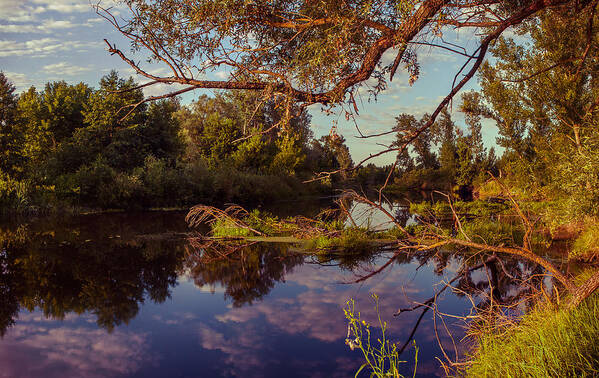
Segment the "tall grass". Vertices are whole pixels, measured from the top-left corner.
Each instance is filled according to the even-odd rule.
[[[462,373],[469,377],[572,377],[599,376],[599,295],[595,294],[575,309],[569,310],[557,310],[547,305],[539,307],[524,316],[519,324],[501,332],[487,332],[480,339],[480,344],[475,353],[472,365]]]
[[[577,237],[572,246],[569,257],[571,259],[587,261],[596,260],[599,253],[599,223],[594,222],[588,225],[582,233]]]

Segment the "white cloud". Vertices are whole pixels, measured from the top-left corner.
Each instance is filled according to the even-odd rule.
[[[89,66],[86,67],[74,65],[66,62],[57,63],[46,65],[42,68],[45,73],[52,75],[71,76],[78,75],[84,72],[87,72],[93,69]]]
[[[218,79],[223,80],[227,79],[229,77],[229,73],[228,73],[224,71],[219,71],[214,74]]]
[[[67,29],[72,28],[82,25],[78,24],[73,24],[71,21],[67,20],[59,20],[49,19],[44,21],[42,25],[40,26],[41,30]]]
[[[80,27],[93,27],[94,25],[89,19],[84,23],[74,23],[69,20],[60,20],[48,19],[39,24],[8,24],[0,26],[2,32],[7,33],[44,33],[48,34],[53,33],[58,30],[74,29]]]
[[[33,25],[8,24],[4,25],[0,25],[0,27],[3,33],[33,33],[38,32],[38,27]]]
[[[161,83],[153,85],[143,88],[143,92],[146,97],[155,96],[160,96],[186,88],[186,86],[179,84],[166,84]]]
[[[7,78],[8,78],[10,82],[12,82],[18,92],[19,92],[29,87],[33,84],[33,81],[25,74],[21,73],[11,72],[5,71],[4,73]]]
[[[32,6],[23,2],[15,4],[15,0],[0,0],[0,19],[5,20],[9,20],[13,22],[24,22],[33,21],[35,18],[36,9]]]
[[[0,57],[18,56],[22,56],[38,54],[47,54],[64,46],[57,39],[51,38],[41,38],[43,39],[32,40],[21,42],[6,40],[0,40]]]
[[[44,57],[58,51],[83,51],[88,48],[93,47],[97,47],[101,45],[99,42],[64,41],[53,38],[41,38],[22,42],[7,40],[0,40],[0,57],[18,57],[23,56]]]
[[[36,5],[39,12],[53,11],[61,13],[66,13],[87,12],[92,10],[90,2],[87,0],[34,0],[30,2]]]

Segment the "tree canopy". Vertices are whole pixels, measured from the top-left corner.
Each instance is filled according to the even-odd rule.
[[[437,116],[453,97],[474,75],[482,63],[491,44],[508,28],[529,20],[541,10],[559,6],[575,8],[574,18],[590,12],[590,1],[552,0],[457,0],[374,0],[269,1],[221,0],[194,1],[172,0],[124,0],[130,11],[124,23],[99,5],[96,10],[130,40],[132,49],[148,57],[148,62],[163,65],[170,73],[163,75],[155,74],[115,45],[106,40],[110,53],[118,56],[132,67],[137,73],[150,80],[144,87],[161,83],[180,84],[181,88],[164,95],[149,97],[132,105],[159,98],[173,96],[199,88],[244,89],[259,90],[268,95],[309,104],[351,104],[355,107],[354,93],[371,78],[377,82],[369,89],[374,96],[386,88],[400,66],[408,71],[411,83],[419,77],[418,46],[424,45],[442,48],[467,57],[468,61],[457,73],[455,85],[423,125],[407,136],[404,144],[392,148],[390,152],[404,149],[424,130],[432,125]],[[480,44],[473,54],[444,40],[442,35],[451,29],[461,29],[480,35]],[[229,78],[221,80],[207,80],[207,75],[218,69],[229,71]]]

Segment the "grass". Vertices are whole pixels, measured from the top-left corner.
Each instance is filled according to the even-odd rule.
[[[453,207],[457,214],[462,216],[467,214],[468,215],[476,217],[487,217],[505,213],[510,210],[510,204],[506,202],[499,202],[481,201],[479,200],[466,202],[460,201],[456,201],[452,203]],[[432,217],[443,218],[452,217],[452,212],[451,207],[447,201],[440,201],[432,203],[430,202],[412,203],[410,206],[410,213],[417,214],[424,217],[434,216]]]
[[[468,377],[548,377],[599,376],[599,295],[595,294],[573,310],[559,310],[547,305],[539,306],[523,317],[519,324],[500,332],[496,330],[485,332],[475,353],[472,364],[463,374]]]
[[[524,230],[521,224],[517,222],[495,221],[490,221],[487,219],[482,219],[469,222],[464,222],[463,227],[464,231],[473,241],[490,245],[521,245],[524,234]],[[462,234],[458,233],[457,238],[464,238]]]
[[[342,251],[357,254],[372,250],[374,237],[364,229],[360,228],[346,228],[338,237],[320,236],[309,239],[304,246],[307,250],[315,250],[323,252],[327,252],[334,251],[338,252]]]
[[[573,244],[569,255],[569,259],[585,261],[591,261],[596,260],[599,254],[599,223],[590,223],[585,229],[576,239]]]
[[[211,229],[213,236],[218,237],[247,237],[252,236],[255,234],[248,229],[237,226],[235,223],[229,220],[222,219],[218,219],[211,225]]]
[[[281,222],[279,218],[269,213],[260,211],[256,209],[250,212],[244,217],[240,219],[245,225],[266,235],[286,236],[294,231],[291,223]],[[242,227],[234,222],[230,219],[221,218],[215,220],[211,225],[212,235],[218,237],[244,237],[255,236],[255,233],[246,227]]]

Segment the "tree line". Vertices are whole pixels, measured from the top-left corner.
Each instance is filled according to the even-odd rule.
[[[83,83],[71,85],[63,81],[47,83],[42,91],[32,87],[19,95],[7,77],[0,72],[0,203],[5,211],[53,206],[71,206],[91,208],[138,208],[192,205],[196,203],[238,202],[247,204],[296,197],[301,194],[329,191],[339,180],[334,178],[325,184],[303,185],[302,181],[312,178],[315,172],[350,168],[353,163],[343,137],[333,133],[315,140],[310,129],[310,114],[295,105],[290,111],[249,92],[218,94],[214,97],[203,95],[189,105],[183,105],[174,98],[128,108],[145,97],[132,78],[125,79],[112,72],[100,80],[98,90]],[[291,110],[291,115],[283,128],[278,126]]]

